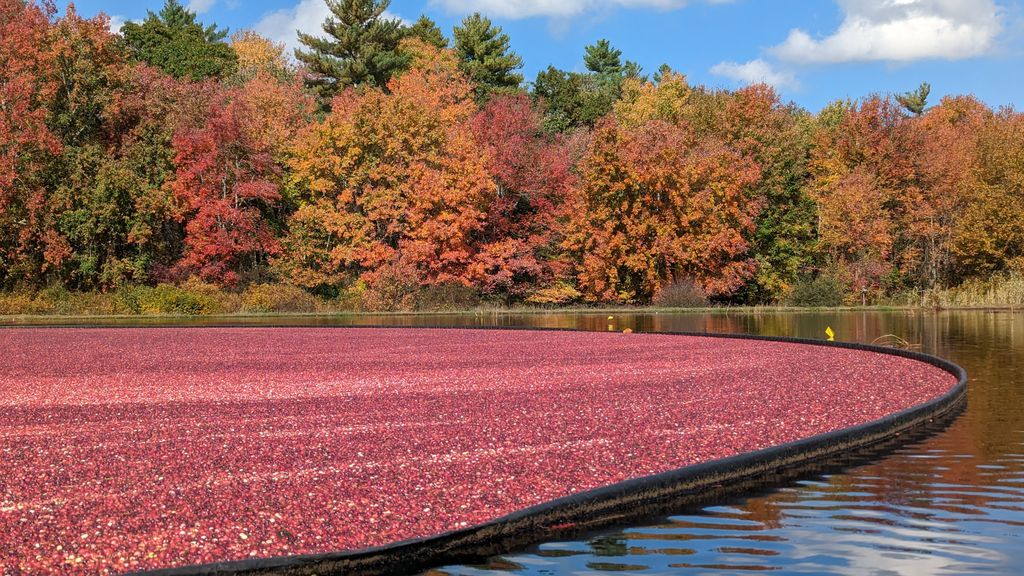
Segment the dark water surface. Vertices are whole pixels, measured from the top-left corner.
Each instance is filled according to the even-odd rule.
[[[953,360],[967,369],[971,377],[968,409],[947,430],[842,472],[808,477],[774,490],[730,499],[696,510],[681,510],[639,525],[619,527],[571,541],[553,541],[492,559],[484,565],[448,567],[430,572],[431,576],[610,574],[742,574],[765,572],[780,574],[1024,574],[1024,314],[1004,312],[840,312],[834,313],[672,314],[581,315],[577,314],[353,317],[246,320],[251,324],[328,325],[351,324],[513,326],[558,327],[606,330],[719,332],[821,338],[827,326],[834,327],[839,340],[871,343],[881,336],[895,335],[927,352]]]

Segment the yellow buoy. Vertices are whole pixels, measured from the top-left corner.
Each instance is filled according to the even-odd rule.
[[[827,327],[825,333],[828,338],[829,343],[830,342],[834,342],[835,340],[835,334],[832,328],[831,327]]]

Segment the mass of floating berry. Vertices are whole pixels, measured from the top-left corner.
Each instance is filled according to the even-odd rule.
[[[606,485],[779,444],[873,420],[943,395],[956,380],[936,368],[909,360],[866,352],[765,342],[690,337],[591,333],[367,329],[27,329],[0,331],[0,565],[2,574],[104,574],[232,560],[358,549],[475,525],[535,504]]]

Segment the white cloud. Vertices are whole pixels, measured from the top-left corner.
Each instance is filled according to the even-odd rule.
[[[317,36],[324,35],[322,25],[331,13],[324,0],[301,0],[295,7],[278,10],[268,13],[253,27],[256,32],[276,42],[284,44],[286,48],[286,53],[291,54],[294,49],[300,47],[297,35],[298,31]],[[386,18],[403,20],[406,24],[410,23],[393,13],[386,12],[382,15]]]
[[[801,29],[792,30],[786,41],[769,51],[782,60],[806,63],[825,63],[867,61],[907,62],[924,59],[964,59],[983,55],[991,51],[1001,30],[1001,13],[993,0],[838,0],[844,14],[844,20],[832,35],[817,40]]]
[[[711,68],[711,73],[720,76],[734,80],[745,85],[763,83],[779,88],[796,86],[796,80],[793,74],[776,70],[773,65],[762,59],[755,59],[745,63],[727,62],[720,63]]]
[[[115,34],[119,33],[121,29],[128,20],[124,16],[114,15],[109,17],[108,28],[110,32]]]
[[[540,16],[562,18],[577,16],[586,12],[614,7],[637,8],[652,8],[666,10],[679,8],[687,4],[689,0],[431,0],[431,4],[441,6],[451,12],[459,14],[477,12],[493,17],[513,19],[520,19]],[[733,0],[704,0],[710,3],[718,4],[731,2]]]
[[[190,0],[187,6],[187,9],[198,14],[203,14],[210,10],[215,4],[217,0]]]

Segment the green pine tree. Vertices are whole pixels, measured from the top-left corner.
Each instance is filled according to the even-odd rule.
[[[622,74],[623,78],[627,78],[640,80],[642,82],[648,82],[648,77],[643,72],[643,67],[635,61],[626,61],[622,69]]]
[[[620,75],[624,69],[621,61],[622,51],[612,48],[608,40],[602,39],[595,44],[587,46],[585,50],[584,62],[587,69],[592,72],[603,75]]]
[[[408,29],[408,35],[412,37],[420,40],[439,49],[444,49],[448,48],[448,40],[434,21],[425,15],[421,15],[419,19]]]
[[[897,100],[907,111],[916,116],[922,116],[927,108],[928,99],[931,91],[931,87],[929,83],[925,82],[920,85],[918,89],[901,95],[896,96]]]
[[[158,15],[150,11],[142,24],[127,22],[121,30],[124,45],[133,58],[161,69],[177,78],[189,78],[197,80],[210,77],[221,78],[233,74],[237,59],[234,52],[225,41],[227,30],[218,30],[216,24],[204,27],[196,18],[196,14],[190,11],[175,0],[168,0]]]
[[[586,127],[592,127],[603,117],[610,113],[615,103],[621,96],[623,81],[627,78],[647,79],[642,75],[642,69],[637,63],[629,61],[623,64],[621,51],[613,48],[607,40],[601,40],[585,49],[584,61],[589,73],[566,72],[552,67],[539,73],[533,87],[534,96],[544,103],[546,110],[545,126],[549,131],[564,132]]]
[[[654,74],[653,81],[656,84],[660,84],[663,78],[672,73],[673,69],[667,63],[661,65],[658,71]]]
[[[489,19],[477,13],[468,17],[453,30],[454,47],[460,59],[460,67],[476,85],[476,93],[478,100],[484,100],[490,95],[497,92],[512,92],[519,89],[523,79],[522,75],[516,71],[523,67],[523,59],[511,50],[509,36],[503,33],[501,28],[493,25]]]
[[[323,24],[326,39],[299,32],[299,40],[309,50],[296,50],[295,56],[308,66],[314,77],[309,83],[323,99],[328,99],[347,87],[367,85],[385,88],[391,77],[405,68],[408,58],[400,52],[399,45],[406,32],[399,20],[385,18],[383,14],[390,4],[390,0],[325,0],[332,13]]]

